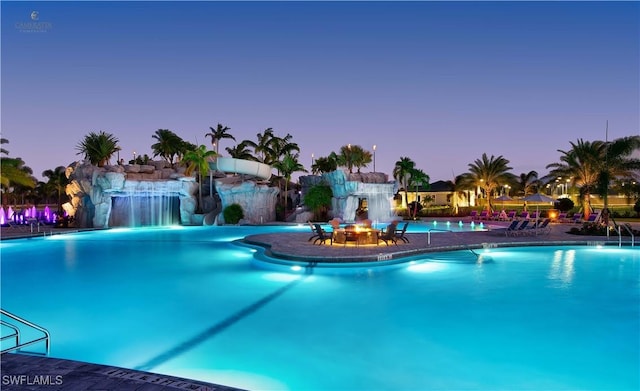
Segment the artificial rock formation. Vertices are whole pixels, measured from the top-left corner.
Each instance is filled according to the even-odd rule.
[[[244,180],[239,176],[220,178],[215,180],[216,188],[222,204],[222,210],[232,204],[240,204],[244,213],[244,217],[241,223],[248,224],[260,224],[268,222],[275,221],[276,217],[275,213],[277,198],[279,192],[278,188],[272,187],[252,181]],[[224,219],[222,213],[218,216],[218,224],[224,223]]]
[[[331,214],[346,221],[355,221],[357,209],[361,199],[366,199],[368,207],[368,218],[375,222],[385,222],[394,219],[395,215],[392,206],[392,201],[397,189],[395,181],[389,182],[386,173],[346,173],[342,170],[337,170],[329,173],[325,173],[321,176],[302,176],[300,180],[303,194],[312,186],[322,182],[327,183],[331,188],[333,194]]]
[[[133,165],[97,167],[85,162],[78,162],[67,167],[66,174],[70,181],[66,189],[66,193],[72,200],[64,205],[65,211],[75,219],[76,226],[83,227],[105,228],[110,226],[110,220],[112,216],[114,198],[121,197],[149,197],[153,199],[162,199],[168,197],[178,197],[179,204],[179,220],[182,225],[192,225],[196,220],[194,214],[197,203],[196,194],[198,186],[193,177],[185,177],[182,169],[175,170],[169,167],[167,162],[152,162],[148,165]],[[145,205],[153,201],[146,201]]]

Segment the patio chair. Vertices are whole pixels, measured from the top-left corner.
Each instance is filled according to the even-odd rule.
[[[395,222],[390,223],[385,229],[383,229],[378,237],[379,242],[381,239],[388,246],[390,241],[391,242],[396,245],[397,245],[396,232],[397,223]]]
[[[520,221],[518,220],[512,220],[511,224],[506,228],[504,230],[506,236],[508,236],[515,231],[520,223]]]
[[[522,234],[526,230],[530,220],[522,220],[522,221],[519,226],[510,231],[507,231],[507,236],[514,236]]]
[[[551,220],[547,218],[544,220],[536,226],[535,230],[536,230],[535,234],[539,235],[544,234],[542,235],[547,235],[551,232],[551,228],[548,226]]]
[[[590,223],[595,223],[599,221],[601,215],[601,211],[595,212],[591,213],[585,222]]]
[[[402,240],[405,243],[409,243],[409,240],[405,235],[409,222],[405,222],[403,228],[401,229],[396,229],[395,231],[396,243],[398,240]]]
[[[318,237],[318,233],[316,231],[314,224],[309,221],[308,223],[310,227],[312,234],[313,235],[309,237],[308,241],[311,241]]]
[[[328,240],[329,240],[331,245],[333,244],[333,233],[329,233],[325,231],[325,230],[321,228],[320,224],[313,224],[317,237],[314,239],[313,244],[323,244]]]

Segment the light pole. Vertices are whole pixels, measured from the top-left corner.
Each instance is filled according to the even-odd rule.
[[[376,145],[373,145],[373,171],[375,174],[376,170]]]
[[[312,153],[311,156],[311,163],[313,166],[314,162],[314,153]]]

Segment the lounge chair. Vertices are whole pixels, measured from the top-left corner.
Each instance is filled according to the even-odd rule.
[[[551,232],[551,228],[548,226],[551,220],[547,217],[546,219],[537,225],[535,229],[536,230],[535,234],[540,235],[542,234],[547,235]]]
[[[475,219],[477,216],[478,212],[476,210],[472,210],[471,212],[470,210],[469,217],[472,219],[470,220],[475,220]]]
[[[387,246],[389,245],[389,242],[391,242],[397,246],[396,231],[397,223],[394,222],[390,224],[382,231],[378,237],[379,242],[380,240],[384,241]]]
[[[510,225],[506,228],[504,230],[506,236],[508,236],[516,230],[518,225],[520,224],[520,221],[518,220],[513,220]]]
[[[583,218],[583,214],[581,213],[574,213],[572,217],[571,218],[571,222],[574,223],[578,223],[582,222]]]
[[[500,220],[500,216],[501,212],[497,211],[494,211],[491,216],[490,219],[495,221]],[[505,215],[506,217],[506,214]]]
[[[329,240],[331,245],[333,244],[333,233],[329,233],[325,231],[325,230],[321,228],[320,224],[313,224],[317,237],[314,239],[313,244],[323,244],[328,240]]]
[[[599,212],[595,212],[591,213],[585,222],[590,223],[595,223],[599,221],[601,214],[600,210]]]
[[[401,229],[396,229],[395,231],[396,243],[398,240],[402,240],[405,243],[409,243],[409,240],[405,235],[409,222],[405,222],[403,228]]]
[[[488,220],[489,218],[489,212],[487,210],[482,210],[478,216],[478,220]]]
[[[507,231],[507,236],[514,236],[522,234],[526,230],[529,223],[529,220],[522,220],[522,221],[519,226],[510,231]]]
[[[517,214],[518,213],[514,210],[513,210],[507,213],[507,219],[510,220],[514,220],[516,218]]]
[[[527,220],[531,217],[530,216],[529,212],[525,211],[524,211],[517,217],[522,220]]]
[[[567,214],[566,212],[562,212],[558,214],[557,221],[561,222],[565,222],[568,221],[567,218]]]

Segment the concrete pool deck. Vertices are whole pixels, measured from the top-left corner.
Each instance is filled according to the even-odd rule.
[[[307,262],[361,262],[387,260],[433,252],[491,247],[553,245],[617,245],[619,239],[616,234],[609,237],[572,235],[567,233],[571,228],[582,226],[568,223],[552,224],[548,235],[507,236],[500,229],[506,227],[507,223],[490,222],[490,231],[432,233],[430,244],[428,233],[407,233],[410,242],[387,246],[381,241],[380,245],[346,246],[341,244],[327,245],[315,245],[308,240],[312,232],[263,234],[247,236],[242,242],[267,248],[270,255],[283,259]],[[167,390],[212,390],[235,391],[239,389],[193,380],[115,367],[47,357],[21,354],[5,353],[0,356],[3,390],[121,390],[126,391]],[[43,237],[43,233],[20,232],[12,227],[2,227],[0,239]],[[52,228],[45,236],[67,233],[80,232],[76,229],[62,229]],[[631,238],[622,236],[623,245],[631,244]],[[632,227],[637,230],[640,224],[635,222]],[[7,383],[14,380],[14,384]]]

